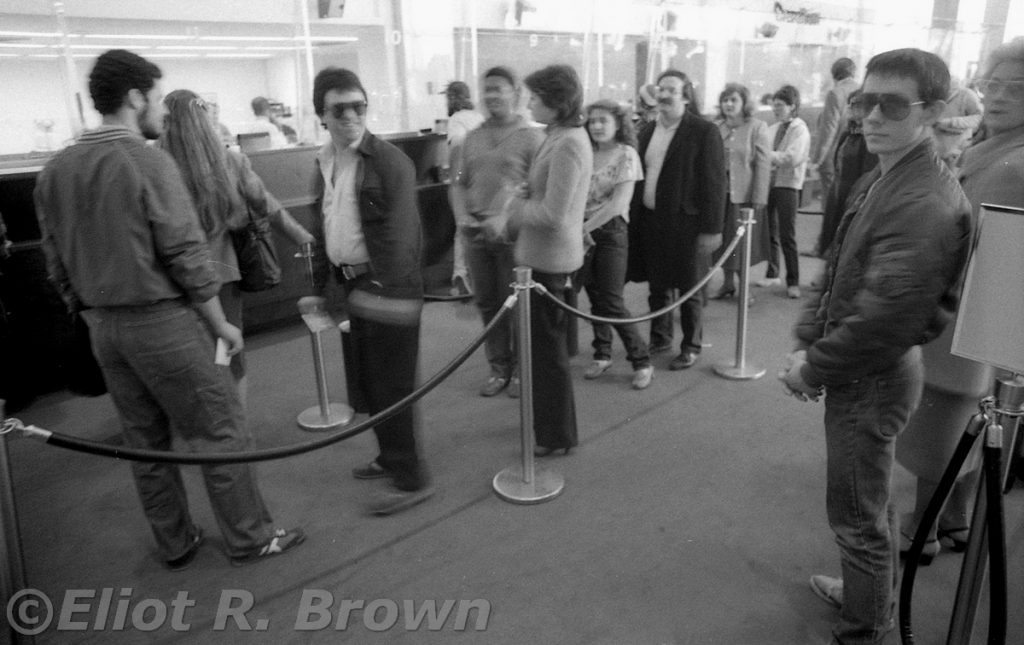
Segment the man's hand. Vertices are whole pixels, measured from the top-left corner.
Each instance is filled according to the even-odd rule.
[[[813,388],[804,381],[801,372],[801,368],[806,362],[806,351],[802,350],[789,354],[785,368],[779,371],[778,378],[783,382],[787,394],[791,395],[804,402],[809,401],[817,402],[823,393],[823,387]]]
[[[217,337],[223,339],[227,346],[227,354],[232,357],[243,349],[244,343],[241,331],[235,326],[225,321],[214,330]]]
[[[722,234],[699,234],[697,238],[697,249],[699,253],[710,255],[722,245]]]

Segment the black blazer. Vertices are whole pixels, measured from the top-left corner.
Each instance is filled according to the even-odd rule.
[[[654,212],[643,206],[644,180],[636,183],[630,211],[630,245],[628,279],[635,282],[653,281],[660,285],[687,289],[701,278],[707,261],[700,261],[696,249],[696,241],[699,234],[718,234],[722,232],[727,186],[723,143],[717,128],[714,124],[686,111],[669,145],[656,187]],[[653,121],[646,125],[639,134],[639,154],[643,161],[656,125]]]

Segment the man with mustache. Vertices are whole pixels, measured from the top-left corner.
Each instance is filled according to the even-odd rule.
[[[724,148],[716,126],[700,117],[692,84],[683,72],[671,68],[657,77],[658,118],[641,129],[638,138],[645,179],[637,183],[630,210],[628,281],[649,282],[649,306],[652,311],[665,307],[672,301],[674,289],[689,290],[705,275],[710,265],[710,254],[721,245],[726,187]],[[695,365],[702,348],[702,314],[705,301],[704,291],[700,290],[680,306],[682,337],[679,354],[669,364],[669,370],[682,370]],[[651,321],[650,350],[652,354],[669,350],[673,344],[672,316],[670,312]]]

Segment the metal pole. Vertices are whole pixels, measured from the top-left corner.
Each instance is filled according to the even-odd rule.
[[[744,237],[741,254],[738,306],[738,316],[735,361],[733,364],[725,363],[715,365],[713,369],[718,375],[731,380],[749,380],[761,378],[765,374],[766,369],[753,365],[748,365],[745,358],[748,317],[749,285],[749,268],[752,245],[752,233],[755,222],[753,208],[740,208],[741,219],[737,222],[744,225]]]
[[[964,557],[947,635],[947,644],[952,645],[969,642],[973,631],[979,599],[982,592],[988,558],[988,530],[987,523],[988,507],[984,477],[980,477],[967,547]],[[994,390],[995,403],[988,413],[990,417],[987,425],[1002,424],[1004,417],[1010,417],[1011,422],[1024,414],[1024,379],[1019,374],[1014,376],[997,378]],[[1006,460],[1002,481],[1005,485],[1013,458]],[[1005,445],[1013,446],[1015,432],[1007,433]]]
[[[21,546],[21,538],[16,506],[13,481],[7,447],[7,432],[0,429],[0,527],[4,541],[0,545],[0,560],[3,564],[3,568],[0,572],[0,611],[6,611],[15,593],[21,590],[27,589],[24,561]],[[0,642],[23,643],[33,643],[34,639],[15,630],[5,618],[6,626],[0,634]],[[4,412],[5,401],[0,398],[0,424],[6,419]]]
[[[350,422],[354,415],[353,409],[349,405],[338,403],[330,403],[327,386],[321,334],[326,330],[335,328],[334,322],[326,309],[326,301],[323,297],[307,296],[299,299],[298,306],[301,315],[309,330],[312,344],[316,384],[318,396],[318,406],[308,408],[298,415],[298,425],[303,429],[309,431],[330,431]]]
[[[520,466],[512,466],[500,472],[494,477],[492,485],[498,495],[507,501],[519,504],[535,504],[551,500],[562,492],[565,483],[561,476],[546,469],[535,468],[533,451],[534,445],[531,314],[530,294],[532,286],[532,270],[528,267],[515,267],[518,317],[518,350],[521,391],[520,403],[522,460]]]

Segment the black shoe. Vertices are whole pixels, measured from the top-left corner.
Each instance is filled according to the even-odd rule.
[[[296,528],[292,530],[276,529],[273,536],[268,542],[244,555],[230,557],[232,566],[242,566],[272,556],[282,554],[304,542],[306,537],[302,529]]]
[[[669,366],[669,370],[674,371],[678,371],[692,367],[696,363],[698,356],[697,352],[687,351],[681,353],[670,362]]]
[[[406,491],[395,489],[379,492],[371,501],[368,506],[369,512],[374,515],[384,516],[393,514],[405,510],[426,500],[434,494],[434,489],[429,485],[414,491]]]
[[[357,479],[370,480],[391,477],[391,472],[381,466],[374,460],[363,466],[357,467],[352,470],[353,477]]]
[[[201,528],[197,526],[196,531],[191,544],[184,554],[178,557],[165,561],[165,565],[168,570],[176,572],[186,570],[193,562],[204,539],[203,533]]]

